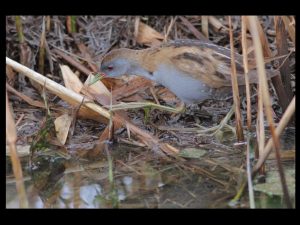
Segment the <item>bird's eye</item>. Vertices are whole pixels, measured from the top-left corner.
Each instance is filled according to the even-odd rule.
[[[113,70],[113,65],[112,67],[111,65],[106,68],[109,70]]]

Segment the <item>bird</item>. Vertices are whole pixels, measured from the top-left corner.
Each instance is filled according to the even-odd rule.
[[[124,48],[115,49],[109,52],[103,57],[100,68],[100,71],[108,77],[118,77],[124,75],[138,75],[162,85],[167,88],[186,104],[195,103],[200,103],[208,99],[217,100],[223,100],[232,96],[231,69],[231,50],[227,48],[217,45],[211,42],[187,39],[189,40],[177,40],[157,46],[139,50]],[[245,75],[242,55],[234,52],[235,58],[237,80],[239,86],[245,86]],[[251,69],[248,74],[250,84],[258,82],[258,77],[256,69]],[[278,75],[278,71],[268,69],[266,72],[268,80],[274,76]]]

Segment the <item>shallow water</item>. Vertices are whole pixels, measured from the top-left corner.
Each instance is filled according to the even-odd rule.
[[[26,190],[30,208],[109,208],[113,207],[124,208],[183,208],[187,207],[208,208],[220,195],[220,193],[211,193],[219,185],[196,174],[190,174],[180,168],[176,164],[164,163],[160,163],[155,159],[155,155],[146,149],[139,148],[139,151],[144,151],[144,154],[135,156],[137,159],[127,160],[130,155],[130,148],[126,145],[118,145],[114,146],[113,153],[122,152],[122,154],[113,154],[113,182],[109,181],[109,165],[106,158],[90,161],[67,160],[61,159],[56,161],[50,158],[40,160],[37,167],[31,172],[29,172],[27,161],[23,163]],[[18,208],[19,206],[14,180],[11,176],[11,171],[9,167],[6,185],[6,208]],[[224,207],[221,203],[218,207]]]
[[[22,158],[24,181],[30,208],[227,208],[229,202],[235,194],[235,187],[237,181],[233,182],[230,173],[221,172],[218,176],[212,178],[188,169],[185,165],[173,161],[163,160],[149,150],[143,148],[117,144],[110,147],[109,151],[112,162],[111,168],[108,162],[108,158],[106,154],[96,159],[91,160],[75,157],[67,160],[61,157],[56,157],[49,155],[36,158],[34,166],[29,170],[29,158]],[[19,203],[16,191],[15,184],[9,159],[7,157],[6,198],[6,208],[19,208]],[[294,148],[294,135],[289,131],[284,139],[286,149]],[[191,159],[189,162],[205,169],[205,163]],[[267,202],[266,198],[263,194],[259,193],[256,200]],[[283,207],[281,199],[273,205],[264,207]],[[217,164],[209,173],[219,173]],[[249,207],[247,202],[241,204],[241,207]],[[207,158],[209,163],[212,158]],[[113,176],[110,178],[110,170]]]

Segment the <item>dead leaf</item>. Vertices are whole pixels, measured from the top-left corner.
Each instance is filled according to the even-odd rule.
[[[68,136],[69,129],[71,125],[72,119],[68,114],[63,114],[63,115],[57,118],[56,119],[54,122],[55,125],[56,135],[58,139],[61,143],[61,144],[65,144],[66,140]]]
[[[81,90],[83,86],[82,82],[80,80],[72,71],[68,66],[64,65],[60,65],[60,67],[62,74],[64,80],[65,86],[66,87],[71,90],[76,91],[74,92],[79,93]]]
[[[137,93],[138,92],[143,92],[152,85],[152,81],[145,79],[141,77],[137,77],[131,80],[130,81],[130,85],[127,84],[129,83],[125,83],[120,87],[114,90],[113,90],[112,94],[114,99],[117,100],[123,99],[123,98],[131,96]]]
[[[152,46],[159,45],[164,38],[164,36],[149,26],[141,22],[139,22],[138,31],[136,39],[137,43],[142,44],[144,44],[148,46]]]
[[[86,81],[85,80],[84,86],[81,91],[84,94],[92,99],[96,100],[98,102],[103,105],[109,105],[110,103],[111,94],[110,92],[102,82],[101,80],[100,80],[95,83],[91,85],[89,85],[90,81],[94,79],[94,75],[90,74]]]

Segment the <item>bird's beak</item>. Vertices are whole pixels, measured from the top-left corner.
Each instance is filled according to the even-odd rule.
[[[91,85],[98,81],[102,79],[106,76],[107,76],[107,75],[101,72],[99,73],[93,73],[91,74],[95,76],[93,78],[90,82],[89,85]]]

